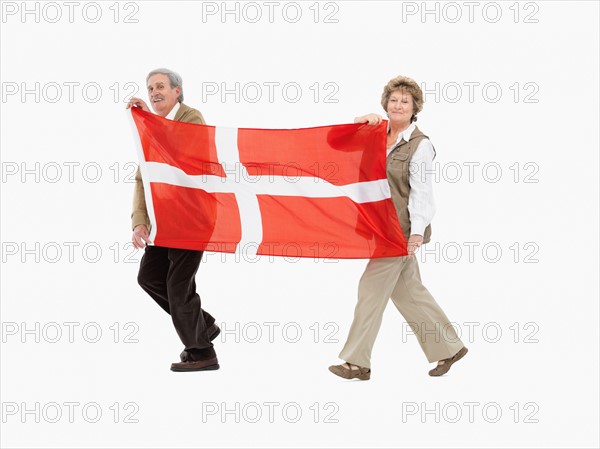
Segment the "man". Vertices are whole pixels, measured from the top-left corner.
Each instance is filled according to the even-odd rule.
[[[133,200],[132,225],[133,232],[132,241],[135,248],[145,248],[138,276],[138,283],[165,311],[171,315],[174,326],[186,349],[180,354],[181,362],[171,364],[172,371],[199,371],[220,369],[212,342],[220,332],[214,318],[202,309],[200,297],[196,292],[195,277],[204,252],[200,251],[152,246],[149,238],[150,222],[147,211],[141,174],[138,167]],[[169,69],[156,69],[149,73],[146,80],[150,104],[157,115],[172,120],[197,124],[206,124],[199,111],[189,107],[183,103],[182,77]],[[151,112],[143,100],[134,97],[127,103],[127,108],[138,107],[145,111]]]

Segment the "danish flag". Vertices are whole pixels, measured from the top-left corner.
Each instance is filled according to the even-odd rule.
[[[407,245],[392,201],[386,174],[386,121],[379,125],[347,124],[298,129],[252,129],[217,127],[172,121],[137,108],[131,108],[144,188],[147,211],[152,225],[150,239],[154,245],[175,248],[259,255],[323,258],[370,258],[407,256]]]

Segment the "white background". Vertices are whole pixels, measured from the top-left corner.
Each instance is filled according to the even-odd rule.
[[[3,2],[1,42],[2,256],[2,442],[3,447],[598,447],[598,2],[476,2],[471,20],[465,2],[344,2],[298,5],[302,15],[295,24],[296,7],[279,1],[270,23],[268,4],[238,5],[240,17],[203,14],[202,2],[99,3],[102,16],[93,24],[98,8],[80,1],[69,20],[69,5],[38,3],[39,14],[21,15],[22,2]],[[128,264],[132,185],[126,178],[137,158],[123,102],[131,91],[125,83],[136,83],[143,98],[146,72],[163,65],[183,74],[186,103],[201,110],[209,124],[240,127],[290,128],[351,122],[356,115],[381,111],[378,99],[387,80],[404,73],[429,89],[418,124],[436,146],[441,177],[435,184],[437,211],[428,255],[420,260],[423,281],[459,328],[470,352],[446,377],[434,378],[414,336],[408,334],[395,307],[389,306],[374,350],[372,380],[347,382],[328,373],[327,366],[336,362],[350,325],[364,260],[244,260],[208,253],[197,275],[198,292],[225,332],[214,342],[222,368],[214,373],[171,373],[168,368],[183,349],[168,317],[136,284],[139,254]],[[235,89],[237,81],[240,95],[205,95],[212,87]],[[294,103],[295,90],[281,93],[285,83],[298,83],[303,93]],[[265,83],[279,83],[271,103]],[[203,5],[205,12],[224,7],[218,2]],[[256,102],[252,83],[265,87]],[[421,17],[423,7],[440,12]],[[252,24],[258,5],[263,16]],[[475,164],[471,183],[467,163]],[[69,419],[69,402],[77,403]],[[292,344],[297,328],[303,334]],[[467,245],[475,245],[471,260]],[[92,344],[98,328],[103,334]]]

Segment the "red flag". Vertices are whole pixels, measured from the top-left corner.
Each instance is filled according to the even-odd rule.
[[[322,258],[370,258],[407,256],[406,243],[390,195],[386,174],[386,122],[376,126],[360,124],[336,125],[302,129],[242,129],[216,127],[173,121],[132,107],[132,114],[139,136],[139,155],[147,208],[152,225],[150,238],[156,246],[225,252],[241,252],[262,255]]]

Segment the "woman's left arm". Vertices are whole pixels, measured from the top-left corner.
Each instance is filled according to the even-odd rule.
[[[435,205],[433,195],[432,175],[433,165],[433,160],[435,152],[432,143],[427,139],[423,139],[417,148],[411,159],[409,173],[410,192],[408,206],[411,224],[411,235],[409,239],[409,256],[413,245],[413,251],[420,246],[425,229],[431,222],[435,213]]]

